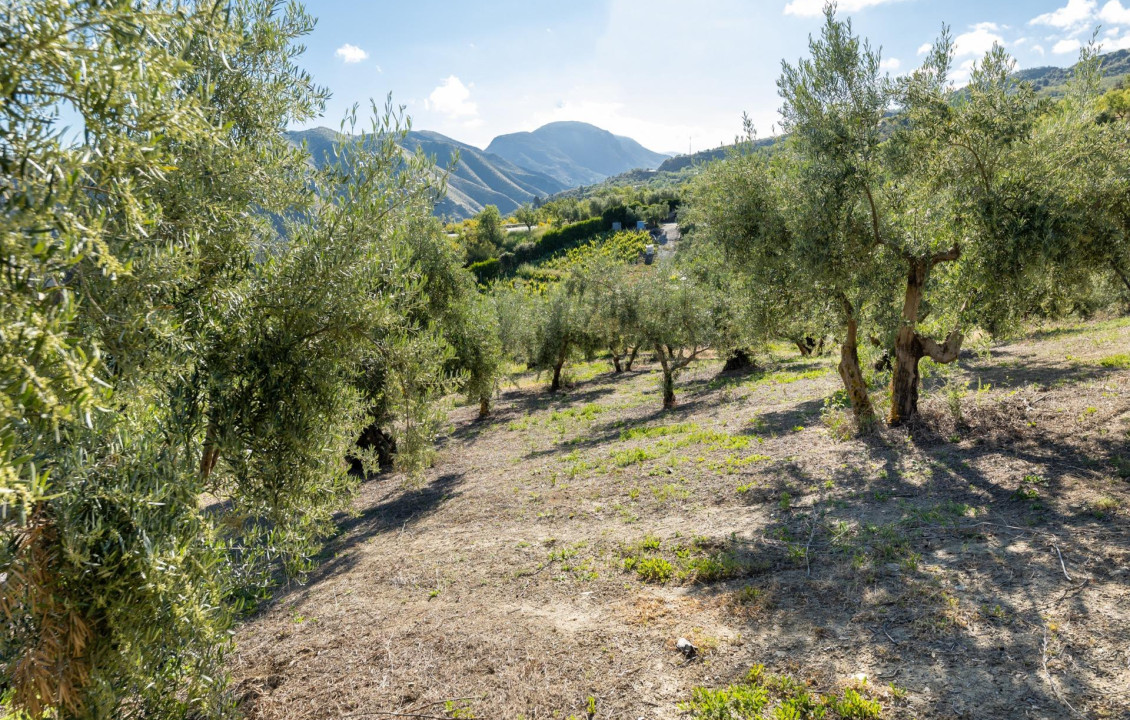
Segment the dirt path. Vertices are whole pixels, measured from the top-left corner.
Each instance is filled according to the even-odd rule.
[[[494,419],[476,423],[472,407],[455,408],[439,462],[421,487],[406,490],[395,476],[368,482],[310,582],[284,590],[240,631],[230,671],[249,718],[394,717],[388,713],[477,718],[585,718],[592,697],[598,718],[679,718],[693,687],[733,684],[757,662],[824,692],[851,684],[882,703],[884,718],[1070,718],[1130,718],[1130,482],[1130,369],[1101,363],[1130,347],[1130,322],[1058,328],[961,363],[972,384],[956,423],[939,388],[927,402],[929,422],[912,437],[890,429],[857,439],[840,439],[842,413],[824,407],[838,386],[830,360],[780,359],[765,372],[720,377],[716,360],[702,361],[680,380],[679,408],[662,414],[652,367],[615,377],[599,362],[572,368],[577,381],[570,392],[551,397],[529,376],[503,394]],[[677,638],[689,638],[701,653],[689,663],[674,647]]]

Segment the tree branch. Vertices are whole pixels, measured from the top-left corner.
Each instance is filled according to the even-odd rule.
[[[873,231],[875,243],[879,245],[885,244],[880,236],[879,225],[877,210],[872,194],[868,185],[864,182],[863,189],[869,204]]]
[[[959,245],[955,244],[952,248],[947,251],[935,254],[929,258],[929,265],[931,268],[939,263],[953,261],[957,260],[961,254],[961,250]]]
[[[943,344],[939,345],[934,339],[918,335],[918,339],[925,354],[936,362],[945,364],[956,360],[960,352],[963,336],[959,330],[955,329],[948,334]]]
[[[984,189],[987,193],[990,189],[990,183],[986,169],[979,155],[970,145],[955,141],[951,141],[954,146],[962,148],[966,150],[973,156],[983,183]]]
[[[1126,286],[1129,291],[1130,289],[1130,280],[1114,260],[1111,260],[1111,265],[1113,269],[1118,276],[1123,282]]]

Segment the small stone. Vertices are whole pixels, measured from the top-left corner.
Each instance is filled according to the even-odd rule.
[[[677,639],[676,647],[683,655],[689,659],[693,658],[697,653],[697,648],[688,640],[681,637]]]

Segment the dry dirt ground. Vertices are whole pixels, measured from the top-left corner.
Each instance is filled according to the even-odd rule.
[[[396,475],[371,479],[306,585],[290,585],[241,627],[231,665],[233,685],[249,718],[688,718],[693,687],[727,687],[757,663],[824,693],[851,686],[881,704],[883,718],[1130,718],[1130,356],[1130,319],[1045,328],[985,354],[966,354],[947,384],[936,374],[926,382],[925,421],[911,431],[885,428],[850,438],[833,395],[840,385],[831,358],[807,360],[780,349],[757,371],[722,376],[718,360],[698,361],[679,381],[679,407],[662,413],[655,367],[644,362],[618,377],[601,361],[575,366],[573,388],[553,397],[528,374],[503,390],[492,418],[477,422],[474,407],[455,407],[438,462],[421,485],[408,486]],[[677,638],[688,638],[699,650],[690,661],[676,650]]]

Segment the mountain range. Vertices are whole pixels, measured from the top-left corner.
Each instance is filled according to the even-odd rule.
[[[495,205],[504,216],[536,197],[546,197],[576,186],[595,183],[634,168],[655,168],[668,156],[648,150],[632,139],[614,135],[593,125],[577,122],[554,122],[532,131],[496,137],[485,151],[432,131],[409,131],[400,144],[408,153],[420,149],[435,160],[439,168],[450,168],[447,194],[436,206],[436,215],[453,219],[472,217],[488,205]],[[332,160],[334,146],[347,137],[324,126],[308,130],[287,132],[287,136],[296,146],[305,143],[313,164],[320,166]],[[457,153],[459,161],[451,167]]]
[[[447,195],[438,202],[435,211],[437,215],[454,219],[470,217],[479,212],[487,205],[495,204],[504,215],[536,197],[547,197],[568,187],[546,174],[520,167],[497,155],[493,155],[435,132],[425,131],[409,131],[400,144],[407,152],[415,152],[418,148],[433,158],[440,169],[450,168]],[[348,137],[328,128],[320,127],[308,130],[287,132],[288,137],[296,146],[305,142],[312,161],[319,167],[333,159],[333,147]],[[457,152],[459,161],[452,166]]]
[[[410,131],[401,143],[407,152],[419,149],[434,158],[440,168],[450,168],[457,152],[459,160],[448,175],[448,194],[437,204],[436,214],[453,220],[471,217],[492,203],[506,216],[523,203],[582,186],[596,184],[631,171],[642,171],[635,174],[673,173],[720,158],[728,151],[726,147],[712,148],[689,155],[671,156],[649,150],[634,140],[582,122],[552,122],[533,131],[499,135],[483,150],[431,131]],[[1017,80],[1030,82],[1039,94],[1055,98],[1063,95],[1076,68],[1043,67],[1026,69],[1013,74]],[[294,144],[306,143],[313,163],[320,165],[332,159],[332,146],[345,137],[325,127],[287,133]],[[1130,50],[1120,50],[1102,56],[1103,88],[1108,88],[1130,71]],[[759,146],[771,145],[781,138],[767,138],[757,141]]]

